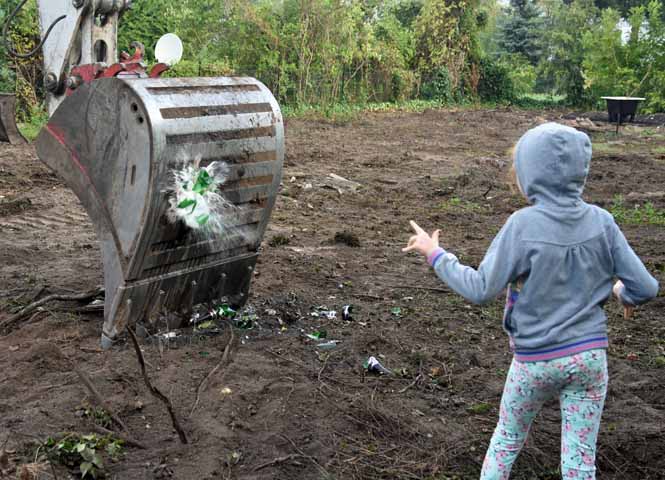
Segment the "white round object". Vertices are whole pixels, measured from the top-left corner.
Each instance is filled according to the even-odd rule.
[[[182,42],[178,36],[172,33],[169,33],[162,36],[158,41],[155,48],[155,56],[158,62],[166,64],[170,66],[174,65],[181,60],[183,53],[183,46]]]

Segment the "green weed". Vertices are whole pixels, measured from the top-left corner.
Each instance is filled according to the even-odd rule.
[[[599,142],[597,141],[593,143],[592,149],[594,154],[598,154],[611,155],[618,154],[622,152],[625,145],[616,143],[611,143]]]
[[[88,407],[83,410],[83,415],[91,420],[96,424],[108,429],[108,428],[112,426],[112,419],[110,415],[107,411],[102,408],[96,407]]]
[[[93,434],[89,435],[80,435],[72,432],[59,439],[49,437],[45,443],[38,448],[44,449],[50,460],[79,471],[82,479],[89,478],[96,479],[104,476],[104,465],[100,452],[105,452],[111,460],[116,460],[124,452],[124,445],[122,441],[111,437],[99,437]]]
[[[665,146],[658,146],[651,149],[652,153],[659,155],[665,155]]]
[[[277,247],[282,246],[289,245],[291,239],[287,236],[279,234],[277,234],[271,238],[268,243],[270,247]]]
[[[481,402],[482,403],[475,404],[467,408],[467,412],[474,414],[482,414],[487,413],[491,410],[492,406],[492,405],[487,403]]]
[[[464,200],[458,197],[451,197],[440,204],[440,209],[446,212],[463,212],[467,213],[472,212],[481,212],[485,209],[483,206],[475,202]]]
[[[610,208],[610,212],[618,223],[627,224],[661,225],[665,225],[665,210],[656,208],[650,201],[642,205],[636,205],[632,208],[627,207],[622,196],[616,196]]]

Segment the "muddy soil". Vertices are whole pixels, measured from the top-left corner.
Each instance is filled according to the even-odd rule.
[[[108,479],[476,479],[497,416],[500,396],[511,357],[501,323],[502,300],[480,307],[469,304],[438,282],[421,258],[400,253],[409,235],[408,220],[415,219],[428,229],[442,228],[442,244],[475,266],[510,213],[524,204],[507,186],[508,150],[527,128],[568,113],[504,110],[434,110],[421,113],[369,114],[343,126],[321,121],[289,120],[283,184],[253,282],[250,302],[260,318],[252,330],[235,329],[197,342],[165,348],[143,344],[149,377],[172,401],[190,442],[182,446],[162,404],[147,392],[131,344],[123,342],[105,353],[99,349],[102,315],[62,310],[76,303],[56,303],[0,333],[0,475],[14,479],[22,465],[36,461],[40,442],[64,432],[91,433],[94,427],[81,410],[95,402],[61,353],[93,379],[96,388],[146,449],[128,446],[117,461],[103,456]],[[0,147],[0,323],[25,304],[49,294],[82,291],[103,283],[100,255],[92,227],[74,195],[37,159],[33,147]],[[611,381],[599,440],[598,479],[665,479],[665,300],[662,295],[625,322],[615,302],[607,305],[612,345],[609,350]],[[657,215],[665,206],[665,136],[656,128],[626,127],[616,139],[609,125],[590,129],[596,147],[586,194],[586,200],[629,212],[648,201],[656,212],[622,225],[628,240],[662,284],[665,280],[665,230]],[[560,418],[556,403],[543,410],[513,471],[516,479],[557,479]],[[303,334],[324,329],[339,344],[334,350],[322,350]],[[366,375],[362,362],[373,355],[394,372],[393,376]],[[192,414],[198,386],[220,361],[228,344],[230,360],[210,377]],[[360,184],[358,190],[329,188],[331,172]],[[334,319],[311,315],[321,306],[340,312]],[[353,304],[353,321],[343,321],[340,310]],[[53,464],[59,479],[73,475],[63,466]],[[42,478],[54,478],[50,467]]]

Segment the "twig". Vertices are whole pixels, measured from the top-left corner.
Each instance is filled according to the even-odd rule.
[[[326,355],[325,359],[321,368],[318,373],[318,381],[320,382],[322,381],[321,378],[324,371],[326,367],[328,361],[331,355],[329,354],[330,355]]]
[[[291,454],[286,456],[282,457],[275,458],[274,460],[264,463],[254,468],[253,471],[256,472],[265,468],[272,466],[292,460],[296,458],[303,458],[303,455],[299,454]]]
[[[301,456],[307,459],[313,463],[321,472],[326,478],[330,476],[329,472],[322,467],[315,458],[306,454],[288,437],[280,433],[279,436],[288,441]]]
[[[34,290],[32,294],[30,299],[31,301],[35,301],[40,295],[46,291],[46,286],[40,286],[38,290]]]
[[[58,477],[54,466],[50,457],[51,456],[47,456],[47,459],[51,469],[52,475],[53,473],[54,480],[59,480],[59,477]]]
[[[57,347],[55,347],[59,356],[64,360],[71,370],[73,370],[94,399],[94,401],[97,405],[105,410],[111,418],[115,424],[117,424],[121,429],[129,434],[129,430],[122,420],[120,419],[118,415],[114,413],[112,409],[96,388],[87,374],[86,374],[76,366],[74,362]],[[107,430],[107,432],[114,433],[108,430]],[[131,437],[125,437],[128,439]]]
[[[39,447],[36,449],[34,463],[36,463],[39,456],[39,452],[41,451],[42,447],[46,448],[46,444],[41,438],[34,435],[17,432],[20,435],[35,439],[39,443]],[[45,455],[48,462],[52,472],[54,480],[58,480],[58,477],[50,455]],[[65,438],[66,438],[72,435],[70,432]],[[2,452],[5,452],[4,447],[3,445]],[[9,441],[9,434],[7,439]],[[10,430],[10,434],[12,433]]]
[[[145,383],[151,394],[162,402],[164,403],[171,418],[174,429],[176,430],[182,444],[188,444],[187,438],[183,430],[178,421],[170,399],[155,387],[151,383],[146,371],[145,361],[135,334],[128,324],[127,328],[126,328],[132,341]]]
[[[292,380],[292,386],[290,391],[283,403],[283,405],[282,412],[285,413],[289,402],[292,395],[295,389],[295,382],[296,381]]]
[[[404,393],[409,389],[416,385],[423,377],[423,373],[422,370],[423,364],[422,359],[419,363],[418,372],[418,374],[413,382],[408,385],[399,391],[400,394]]]
[[[106,435],[110,435],[119,439],[123,441],[125,444],[136,447],[140,449],[149,449],[146,445],[137,440],[132,437],[119,432],[115,432],[105,428],[97,424],[92,423],[92,428],[101,434]]]
[[[381,297],[376,295],[357,293],[353,293],[355,294],[351,294],[351,296],[359,298],[367,298],[375,300],[383,300],[383,297]]]
[[[0,324],[0,330],[5,328],[22,319],[36,309],[45,304],[54,301],[79,301],[93,298],[104,292],[103,288],[99,287],[94,290],[82,293],[72,294],[67,295],[63,294],[53,294],[45,297],[28,305],[15,314],[11,316],[6,320]]]
[[[388,284],[387,287],[398,289],[406,289],[423,290],[440,292],[445,293],[450,293],[450,290],[444,289],[445,288],[432,287],[412,285],[398,285]]]
[[[309,367],[298,361],[280,354],[270,349],[266,349],[267,352],[273,355],[282,360],[288,361],[296,365],[301,367],[305,372],[310,372],[311,374],[311,370]]]
[[[46,314],[47,315],[52,312],[41,310],[37,312],[36,312],[30,316],[30,317],[25,323],[24,321],[24,325],[28,325],[32,323],[37,321],[38,317],[42,316]]]
[[[400,390],[399,391],[400,394],[404,393],[411,388],[417,384],[422,378],[422,373],[419,373],[418,375],[413,382],[408,385]]]
[[[99,348],[83,347],[78,348],[82,351],[86,353],[103,353],[103,350]]]
[[[72,363],[70,361],[71,367],[85,386],[95,399],[95,402],[107,412],[113,421],[125,431],[129,431],[123,421],[114,413],[108,404],[97,390],[88,376]]]
[[[208,381],[222,366],[226,364],[228,359],[231,348],[234,338],[233,326],[229,324],[230,332],[230,338],[225,347],[223,353],[222,357],[218,364],[210,371],[206,377],[202,380],[197,389],[196,399],[194,404],[189,414],[189,419],[192,416],[200,401],[200,396]]]

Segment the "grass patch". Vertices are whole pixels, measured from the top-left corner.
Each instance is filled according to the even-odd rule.
[[[355,233],[347,231],[339,231],[341,232],[336,232],[333,239],[334,243],[339,244],[344,244],[350,247],[360,247],[361,243],[359,237]]]
[[[566,97],[562,95],[540,94],[532,93],[523,95],[514,100],[513,105],[517,106],[524,109],[532,109],[541,110],[562,108],[566,106]]]
[[[460,212],[469,213],[473,212],[478,213],[482,212],[485,208],[483,206],[475,202],[464,200],[458,197],[451,197],[440,204],[440,209],[446,212]]]
[[[657,146],[652,149],[652,153],[659,155],[665,155],[665,146]]]
[[[316,119],[324,118],[337,123],[344,123],[358,119],[363,113],[378,112],[388,113],[391,112],[410,112],[419,113],[429,109],[443,108],[452,106],[451,104],[437,100],[410,100],[401,102],[361,103],[356,104],[344,103],[340,103],[328,105],[286,105],[282,106],[282,112],[286,118]]]
[[[625,145],[620,143],[599,142],[593,142],[592,149],[594,154],[613,155],[623,153]]]
[[[416,113],[421,113],[427,110],[447,108],[464,109],[494,108],[498,104],[489,102],[479,102],[468,99],[457,102],[450,102],[439,100],[432,100],[414,99],[397,102],[341,103],[326,105],[282,105],[282,112],[286,118],[313,119],[326,119],[338,123],[345,123],[356,120],[363,114],[372,112],[389,113],[401,112]],[[565,106],[565,97],[540,94],[529,94],[521,97],[510,103],[511,105],[526,109],[553,109]]]
[[[622,196],[616,196],[610,208],[610,212],[618,223],[623,224],[663,225],[665,225],[665,210],[656,208],[650,201],[642,205],[636,205],[632,208],[626,206]]]
[[[492,409],[492,405],[487,403],[482,402],[473,405],[467,408],[467,412],[474,414],[483,414],[487,413]]]
[[[660,127],[656,129],[657,128],[646,127],[648,128],[639,127],[639,135],[646,138],[651,139],[660,139],[665,138],[665,133]]]
[[[277,234],[271,238],[268,243],[270,247],[277,247],[282,246],[289,245],[290,241],[289,237],[279,234]]]

